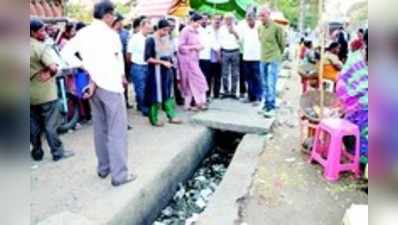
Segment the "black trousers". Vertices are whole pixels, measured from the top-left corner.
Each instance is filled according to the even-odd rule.
[[[205,76],[208,84],[209,89],[207,93],[207,97],[209,97],[213,94],[214,98],[219,98],[221,86],[221,63],[213,63],[209,60],[200,60],[199,64],[201,69]]]
[[[177,75],[177,71],[174,67],[172,70],[173,76],[173,82],[174,98],[177,105],[184,105],[184,98],[182,96],[180,89],[178,87]]]
[[[42,145],[42,139],[41,139],[43,132],[45,135],[48,143],[53,157],[58,156],[62,157],[64,153],[64,148],[62,143],[59,137],[57,132],[59,111],[58,110],[58,105],[57,101],[50,102],[38,105],[30,106],[30,142],[33,147],[32,152],[43,152]]]
[[[248,91],[248,82],[247,77],[248,75],[246,73],[245,66],[243,62],[243,56],[241,53],[240,58],[240,94],[242,95],[247,93]]]

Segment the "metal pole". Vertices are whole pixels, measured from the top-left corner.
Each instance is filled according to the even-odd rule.
[[[324,12],[323,14],[324,8],[324,0],[319,0],[319,24],[320,32],[321,38],[320,36],[321,44],[321,55],[319,69],[319,80],[320,100],[320,119],[323,119],[324,115],[324,95],[325,95],[323,86],[324,64],[325,44],[326,28],[324,22]]]
[[[307,1],[303,0],[300,0],[300,11],[299,26],[299,30],[302,35],[304,31],[305,15],[305,2]]]

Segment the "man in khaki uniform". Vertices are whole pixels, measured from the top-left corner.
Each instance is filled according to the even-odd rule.
[[[31,152],[32,158],[37,161],[42,160],[44,153],[42,147],[42,140],[41,136],[44,131],[48,143],[50,147],[53,159],[55,161],[72,156],[73,153],[64,151],[63,145],[57,134],[57,118],[58,114],[57,99],[57,90],[55,77],[54,77],[58,70],[57,65],[52,55],[52,50],[51,46],[44,43],[46,36],[43,23],[38,20],[30,20],[30,43],[31,47],[30,62],[30,141],[33,148]]]

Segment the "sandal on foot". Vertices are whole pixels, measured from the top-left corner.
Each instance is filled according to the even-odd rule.
[[[113,181],[111,182],[112,186],[117,187],[131,182],[137,179],[137,175],[131,174],[130,173],[124,181],[117,181],[119,182]]]
[[[153,124],[153,126],[158,127],[163,127],[165,124],[162,122],[158,122],[155,124]]]
[[[177,118],[173,118],[169,120],[169,123],[174,124],[178,124],[176,125],[181,124],[183,123],[183,121]]]

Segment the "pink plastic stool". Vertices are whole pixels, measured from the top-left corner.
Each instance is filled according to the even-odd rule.
[[[346,171],[350,171],[355,174],[356,178],[360,178],[360,171],[359,167],[360,159],[360,135],[358,126],[344,119],[323,119],[317,128],[315,136],[315,142],[311,153],[310,162],[316,161],[324,167],[324,177],[330,181],[337,181],[339,178],[340,172]],[[355,137],[355,148],[353,153],[349,153],[345,148],[343,141],[342,139],[347,136],[351,136]]]

